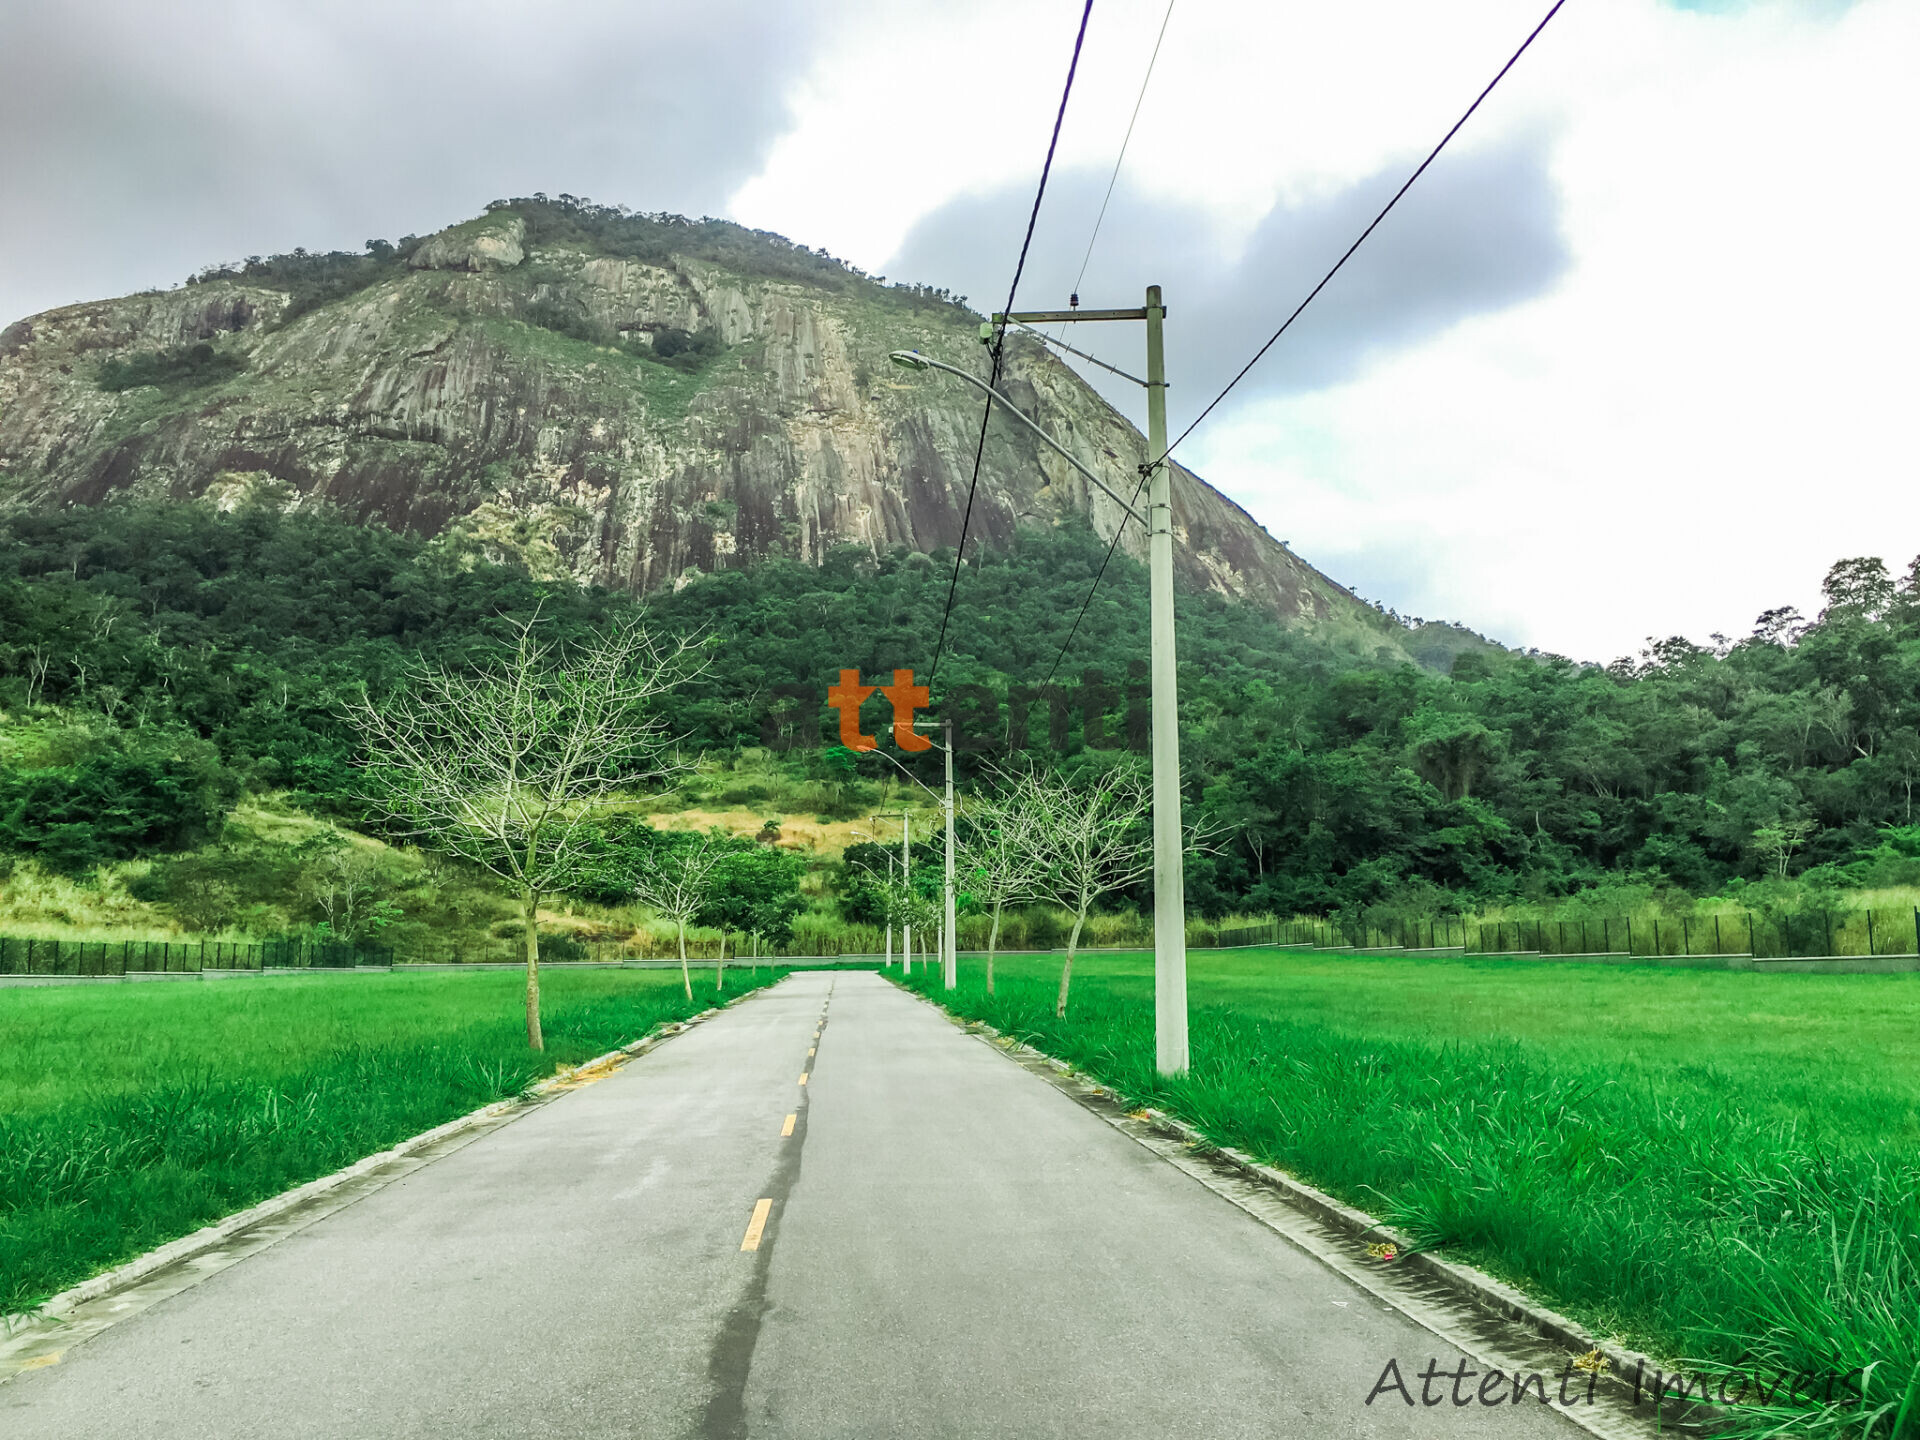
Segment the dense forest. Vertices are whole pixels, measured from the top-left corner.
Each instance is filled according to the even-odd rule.
[[[1896,580],[1877,559],[1834,564],[1817,617],[1770,610],[1748,637],[1703,648],[1672,638],[1604,668],[1551,657],[1470,650],[1446,676],[1334,646],[1211,595],[1179,599],[1183,757],[1189,804],[1217,829],[1216,852],[1196,859],[1188,893],[1202,912],[1433,912],[1469,903],[1555,896],[1628,880],[1706,894],[1782,878],[1833,886],[1920,881],[1914,795],[1920,769],[1920,562]],[[824,692],[842,667],[877,674],[930,661],[952,557],[837,551],[819,568],[784,562],[707,577],[647,600],[550,581],[316,508],[125,503],[9,518],[0,534],[0,701],[9,716],[0,761],[0,845],[66,871],[200,843],[244,792],[289,791],[301,805],[351,819],[356,813],[355,739],[339,717],[343,696],[391,686],[414,653],[455,665],[496,645],[502,619],[540,611],[553,627],[583,629],[635,611],[663,629],[707,637],[709,672],[672,701],[672,722],[694,748],[727,753],[792,734],[793,688],[813,693],[826,744],[789,750],[782,762],[817,780],[847,773]],[[1106,546],[1084,529],[1037,530],[965,567],[935,689],[935,710],[958,703],[976,748],[960,757],[966,775],[1005,760],[1006,699],[1032,701],[1031,761],[1068,766],[1107,763],[1096,746],[1125,744],[1129,669],[1145,659],[1146,585],[1140,566],[1117,555],[1064,660],[1059,652]],[[1071,704],[1040,687],[1056,669]]]

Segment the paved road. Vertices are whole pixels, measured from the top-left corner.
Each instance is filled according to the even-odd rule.
[[[1406,1407],[1394,1393],[1363,1404],[1390,1357],[1412,1376],[1432,1356],[1450,1369],[1460,1355],[1058,1092],[872,974],[798,974],[593,1085],[572,1092],[77,1346],[58,1364],[0,1384],[0,1435],[8,1440],[220,1437],[765,1437],[1578,1436],[1581,1432],[1542,1406],[1466,1406]],[[757,1207],[768,1217],[757,1250],[741,1248]]]

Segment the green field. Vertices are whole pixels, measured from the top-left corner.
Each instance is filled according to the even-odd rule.
[[[947,997],[935,976],[915,975],[915,988],[1072,1062],[1136,1100],[1155,1104],[1412,1232],[1422,1244],[1480,1264],[1614,1339],[1693,1364],[1841,1374],[1871,1365],[1865,1392],[1887,1411],[1866,1430],[1859,1414],[1781,1412],[1796,1433],[1920,1434],[1920,1045],[1920,976],[1804,976],[1488,960],[1350,957],[1264,950],[1194,953],[1190,958],[1193,1072],[1177,1082],[1154,1075],[1152,959],[1143,953],[1080,957],[1067,1021],[1052,1016],[1060,957],[1003,957],[996,997],[986,996],[980,962],[963,963],[960,990]]]
[[[591,1058],[714,1003],[710,971],[687,1002],[677,971],[546,971],[543,980],[546,1051],[538,1056],[525,1046],[521,972],[310,976],[192,983],[0,988],[0,1314],[26,1309],[62,1288],[239,1209],[525,1087],[559,1067]],[[755,984],[747,971],[727,974],[728,995]]]

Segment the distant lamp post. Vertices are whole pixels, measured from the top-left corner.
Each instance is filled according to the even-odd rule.
[[[940,803],[945,826],[945,846],[941,927],[941,958],[944,988],[951,990],[957,987],[957,939],[954,823],[955,819],[952,724],[944,721],[945,777],[944,795],[928,786],[890,754],[876,749],[854,750],[855,755],[877,755],[887,760],[905,776]],[[909,872],[903,875],[903,882],[911,885]],[[906,812],[902,811],[903,826],[907,824]],[[910,941],[911,930],[909,926],[905,932]]]

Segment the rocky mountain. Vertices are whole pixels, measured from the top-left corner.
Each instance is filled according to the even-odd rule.
[[[425,239],[370,243],[365,256],[294,254],[209,270],[180,288],[67,307],[24,319],[0,331],[0,503],[13,508],[99,503],[120,491],[213,501],[271,492],[290,505],[320,500],[480,555],[514,554],[537,570],[643,591],[776,554],[814,562],[837,545],[934,551],[959,539],[981,410],[978,392],[949,377],[900,372],[887,352],[911,347],[985,374],[978,316],[944,293],[882,282],[784,240],[717,221],[692,222],[539,197],[493,204],[484,215]],[[1443,635],[1423,641],[1290,553],[1237,505],[1182,468],[1173,486],[1181,576],[1290,624],[1339,629],[1360,645],[1405,654],[1461,648]],[[970,533],[988,546],[1011,538],[1016,526],[1084,517],[1105,537],[1119,524],[1119,508],[1013,423],[997,418],[990,429]],[[1089,465],[1129,491],[1146,456],[1143,436],[1037,341],[1011,341],[1004,389]],[[1121,544],[1142,555],[1145,539],[1133,525]]]

